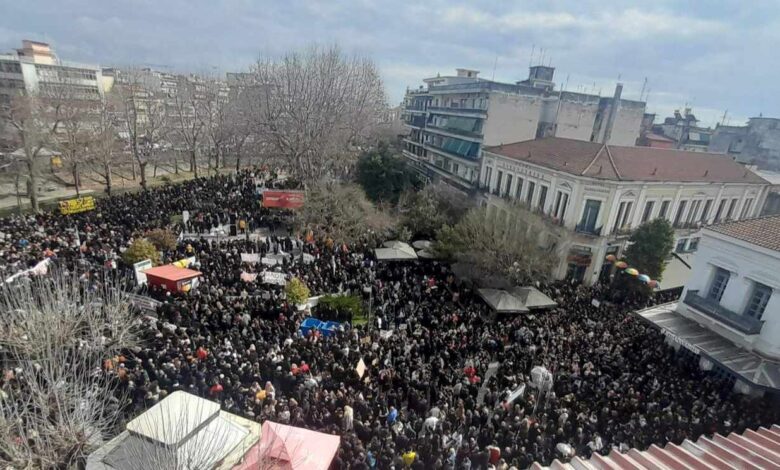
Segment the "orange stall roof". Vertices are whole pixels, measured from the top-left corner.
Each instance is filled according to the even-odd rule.
[[[172,265],[164,265],[145,270],[144,273],[148,276],[174,281],[189,279],[201,276],[201,272],[184,268],[182,268]]]

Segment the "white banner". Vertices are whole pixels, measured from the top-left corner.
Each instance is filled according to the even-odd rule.
[[[262,264],[268,266],[274,266],[277,264],[277,260],[276,260],[272,258],[263,257],[261,260]]]
[[[287,281],[284,273],[270,272],[265,272],[263,275],[263,282],[267,284],[271,284],[283,286],[287,285]]]
[[[151,312],[155,312],[157,307],[163,303],[148,297],[135,294],[128,294],[129,299],[132,304],[139,309],[146,310]]]
[[[242,253],[240,254],[241,260],[241,262],[250,263],[252,264],[257,263],[260,261],[260,255],[257,253]]]
[[[147,278],[144,271],[153,267],[151,260],[147,259],[136,263],[135,262],[133,266],[138,287],[147,283]]]

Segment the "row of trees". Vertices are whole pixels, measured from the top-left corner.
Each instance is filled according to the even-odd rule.
[[[9,104],[0,106],[0,137],[7,152],[5,177],[15,186],[19,201],[24,194],[37,211],[39,187],[46,182],[69,185],[79,191],[86,178],[112,192],[117,178],[136,180],[146,188],[149,167],[178,174],[180,160],[186,162],[195,177],[199,176],[204,162],[209,172],[233,163],[239,169],[248,157],[282,168],[306,185],[316,184],[326,177],[337,178],[348,173],[357,157],[364,149],[376,143],[378,133],[387,128],[387,102],[378,70],[371,60],[359,56],[349,57],[336,46],[328,48],[313,47],[307,50],[259,60],[247,73],[229,74],[227,81],[211,77],[163,74],[143,69],[117,70],[112,88],[105,90],[88,90],[64,75],[57,83],[14,98]],[[62,169],[51,164],[51,156],[61,157]]]

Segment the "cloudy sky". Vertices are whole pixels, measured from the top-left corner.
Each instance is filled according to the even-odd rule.
[[[437,0],[280,0],[0,0],[0,51],[16,48],[24,37],[52,43],[61,58],[109,65],[148,65],[180,71],[232,71],[245,69],[261,55],[272,55],[316,43],[341,45],[346,51],[369,55],[380,65],[392,103],[400,101],[407,86],[417,86],[423,77],[452,73],[457,66],[480,69],[483,77],[512,82],[526,77],[532,48],[536,48],[533,60],[555,65],[558,85],[568,81],[567,89],[611,94],[618,77],[626,84],[625,98],[638,98],[646,77],[649,109],[664,115],[688,103],[705,124],[715,124],[728,109],[728,121],[735,125],[756,114],[780,116],[780,3],[774,0],[661,0],[634,2],[618,0],[477,1]]]

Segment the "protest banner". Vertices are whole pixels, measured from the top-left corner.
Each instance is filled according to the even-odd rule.
[[[286,278],[284,273],[272,272],[265,272],[263,275],[263,283],[284,286],[287,284]]]
[[[147,259],[134,263],[133,267],[135,275],[138,287],[147,283],[147,278],[144,271],[153,267],[151,260]]]
[[[61,215],[68,215],[87,211],[94,210],[96,206],[94,198],[91,196],[86,196],[82,197],[61,201],[59,203],[59,207]]]
[[[260,254],[256,253],[242,253],[240,254],[241,262],[242,262],[254,264],[260,262]]]
[[[266,190],[262,192],[263,202],[263,207],[268,208],[281,208],[292,209],[302,207],[304,203],[304,191],[280,190]]]

